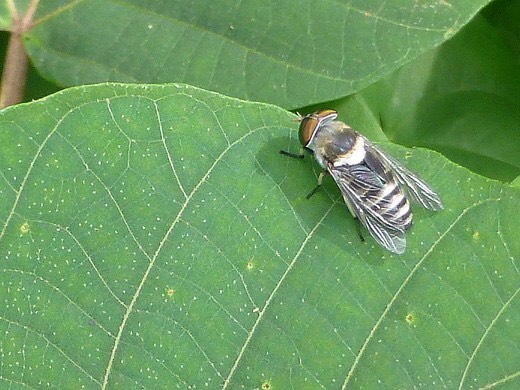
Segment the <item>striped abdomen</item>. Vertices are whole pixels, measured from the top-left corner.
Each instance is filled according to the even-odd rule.
[[[377,213],[382,215],[385,219],[394,224],[401,227],[404,230],[408,229],[412,224],[413,214],[410,207],[410,203],[405,194],[397,183],[393,181],[391,181],[384,184],[384,186],[373,194],[374,201],[372,207]]]

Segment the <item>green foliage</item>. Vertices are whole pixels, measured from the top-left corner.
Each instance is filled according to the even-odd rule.
[[[159,86],[103,85],[71,89],[44,100],[4,111],[1,120],[0,159],[2,204],[0,246],[1,270],[2,380],[5,386],[21,383],[33,388],[44,382],[61,388],[151,388],[196,387],[255,388],[268,379],[274,388],[333,388],[383,385],[394,388],[483,385],[502,380],[517,382],[519,303],[520,277],[516,258],[520,250],[520,220],[516,217],[519,191],[475,175],[432,152],[391,147],[391,151],[426,178],[442,195],[447,208],[438,214],[416,208],[416,224],[408,236],[408,250],[404,256],[392,256],[368,238],[364,244],[357,237],[355,225],[332,182],[310,200],[304,196],[314,185],[318,171],[311,159],[295,160],[278,154],[279,149],[298,149],[293,116],[276,107],[240,101],[181,85]]]
[[[520,76],[518,69],[516,38],[519,32],[520,1],[497,1],[469,23],[468,22],[487,1],[427,2],[419,3],[400,0],[343,4],[322,3],[318,6],[292,2],[244,2],[237,5],[222,1],[204,5],[170,1],[135,1],[119,2],[90,0],[81,2],[40,2],[35,27],[24,37],[33,62],[40,74],[62,86],[108,81],[153,82],[183,82],[237,97],[278,104],[293,110],[308,105],[336,107],[345,121],[357,124],[356,110],[345,97],[360,90],[355,103],[363,102],[363,117],[374,117],[384,138],[408,146],[422,146],[436,150],[476,172],[495,179],[510,181],[520,174],[520,138],[517,131]],[[41,96],[49,90],[49,86],[32,80],[28,97]],[[444,45],[439,46],[464,26],[464,30]],[[323,103],[334,99],[340,99],[333,103]]]
[[[26,37],[27,47],[38,69],[48,78],[66,86],[107,81],[162,83],[167,82],[183,82],[245,99],[273,103],[288,108],[295,108],[348,95],[390,73],[427,50],[440,44],[452,36],[473,17],[490,0],[427,1],[417,2],[412,0],[335,2],[283,1],[252,1],[238,2],[223,0],[195,4],[181,0],[130,0],[124,1],[91,0],[87,1],[42,1],[37,16],[40,21]]]
[[[481,11],[487,0],[429,1],[267,2],[98,1],[40,0],[33,28],[24,37],[35,71],[47,80],[29,76],[27,98],[43,96],[51,89],[97,82],[109,83],[71,88],[41,100],[0,111],[0,328],[0,388],[198,388],[243,389],[462,388],[519,388],[520,344],[519,326],[520,256],[520,164],[518,38],[520,30],[520,0],[497,1]],[[340,117],[418,172],[440,193],[446,208],[437,214],[414,206],[415,221],[404,256],[395,256],[377,246],[365,232],[366,242],[359,241],[355,224],[330,177],[311,200],[304,199],[321,171],[312,159],[291,159],[277,153],[280,149],[298,151],[296,116],[285,109],[305,111],[316,108],[337,108]],[[8,6],[0,6],[0,26],[9,26]],[[111,81],[146,83],[179,82],[183,84],[141,85],[115,84]],[[512,182],[512,186],[479,176],[465,168],[494,179]],[[16,4],[25,9],[31,1],[23,0]],[[220,92],[208,92],[184,83]]]
[[[520,174],[520,138],[518,128],[520,121],[520,73],[518,69],[518,55],[511,50],[507,35],[497,27],[497,17],[489,11],[474,20],[449,42],[406,65],[390,76],[372,85],[357,95],[357,100],[363,100],[366,111],[379,113],[387,137],[394,142],[411,146],[422,146],[437,150],[453,160],[484,175],[506,181],[510,181]],[[349,113],[351,105],[347,99],[340,107],[342,112]]]

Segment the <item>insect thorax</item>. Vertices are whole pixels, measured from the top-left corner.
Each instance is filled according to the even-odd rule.
[[[341,122],[333,122],[320,128],[314,139],[314,150],[316,159],[323,168],[327,168],[327,162],[333,163],[348,154],[352,149],[355,144],[358,137],[355,131]]]

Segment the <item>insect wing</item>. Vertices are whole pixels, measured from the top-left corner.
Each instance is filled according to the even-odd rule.
[[[436,211],[443,209],[443,204],[438,194],[423,180],[414,173],[409,170],[402,165],[395,159],[379,148],[368,141],[367,146],[373,153],[377,155],[380,161],[385,165],[388,170],[392,171],[397,181],[407,189],[407,194],[413,199],[424,207],[431,210]]]
[[[345,165],[339,166],[330,166],[328,170],[331,175],[340,189],[349,209],[361,222],[367,229],[373,238],[383,247],[395,253],[400,254],[404,252],[406,247],[405,228],[401,225],[395,223],[384,214],[377,211],[385,209],[385,201],[378,196],[384,184],[376,174],[367,167],[360,165],[351,166]]]

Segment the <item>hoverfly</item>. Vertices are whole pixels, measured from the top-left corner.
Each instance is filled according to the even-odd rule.
[[[413,214],[410,208],[409,198],[419,203],[425,208],[436,211],[444,208],[440,198],[426,182],[403,166],[396,160],[343,122],[337,120],[337,111],[328,109],[315,112],[300,118],[299,139],[304,149],[312,153],[319,164],[324,170],[318,178],[318,185],[306,198],[311,197],[321,185],[323,177],[327,174],[331,175],[340,189],[346,204],[353,216],[358,219],[380,245],[392,252],[399,254],[404,253],[406,246],[405,231],[411,226]],[[292,157],[304,158],[303,153],[295,154],[284,151],[279,152]]]

